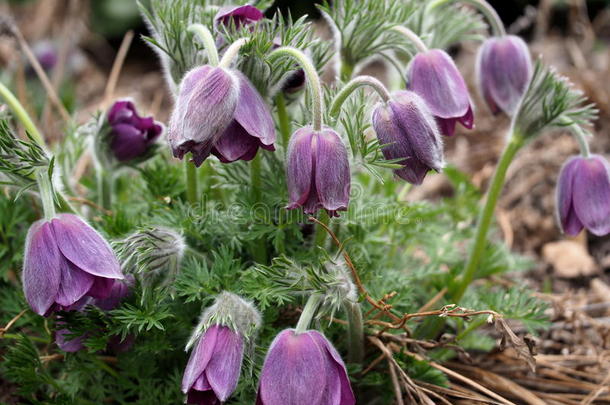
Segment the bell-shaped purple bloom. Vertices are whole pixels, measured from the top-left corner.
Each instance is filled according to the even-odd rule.
[[[454,135],[456,123],[460,122],[465,128],[472,129],[474,125],[474,117],[467,85],[452,59],[444,50],[433,49],[426,52],[418,53],[410,63],[407,74],[408,89],[414,91],[425,100],[432,113],[436,117],[441,133],[449,136]]]
[[[576,236],[584,227],[597,236],[602,236],[610,233],[610,167],[607,161],[601,156],[593,155],[587,158],[580,156],[572,158],[565,163],[561,170],[558,181],[556,195],[557,199],[556,206],[558,220],[563,231],[569,235]]]
[[[393,94],[391,100],[386,103],[380,103],[373,112],[372,122],[382,148],[382,152],[387,160],[403,159],[399,162],[405,167],[395,170],[396,175],[413,184],[421,184],[429,170],[440,171],[444,165],[442,140],[434,118],[426,104],[417,94],[411,91],[398,91]]]
[[[29,229],[26,241],[24,264],[22,277],[25,296],[31,308],[37,313],[45,316],[56,310],[72,310],[88,297],[101,298],[108,297],[116,279],[123,279],[119,263],[113,251],[103,237],[76,215],[68,214],[60,214],[50,221],[40,220],[34,223]]]
[[[122,162],[129,161],[144,156],[151,146],[160,135],[162,131],[162,126],[158,123],[154,121],[153,117],[141,117],[139,116],[133,103],[128,100],[121,100],[114,103],[108,113],[108,122],[111,128],[110,137],[111,137],[110,148],[117,160]]]
[[[293,329],[287,329],[278,334],[269,348],[260,377],[257,399],[257,405],[355,405],[355,399],[344,364],[339,354],[328,340],[319,332],[312,330],[299,334]]]
[[[243,336],[239,333],[224,325],[211,325],[201,336],[190,356],[182,381],[182,390],[187,396],[187,403],[201,405],[215,405],[226,401],[234,391],[237,386],[243,359],[244,343]]]
[[[313,214],[319,209],[326,209],[330,216],[338,216],[337,211],[346,210],[349,202],[350,186],[350,171],[347,152],[345,147],[338,134],[327,126],[318,132],[308,125],[296,131],[292,136],[288,145],[287,158],[287,177],[289,200],[288,210],[303,207],[305,213]]]
[[[479,50],[477,65],[477,74],[479,89],[482,96],[493,114],[497,114],[502,111],[508,115],[513,115],[527,89],[533,73],[532,63],[528,47],[520,37],[511,35],[490,38],[485,41]]]
[[[274,143],[276,138],[275,125],[269,108],[258,92],[246,77],[240,72],[235,72],[239,82],[239,96],[232,121],[222,134],[211,151],[223,164],[239,160],[251,160],[255,157],[259,147],[267,150],[274,151]]]
[[[263,13],[255,7],[251,5],[245,5],[241,6],[234,6],[222,7],[218,12],[214,19],[214,25],[216,29],[220,25],[227,26],[227,27],[232,25],[238,29],[244,26],[252,24],[264,18]]]
[[[94,305],[105,311],[109,311],[114,309],[118,307],[122,300],[130,296],[132,291],[131,290],[135,282],[135,279],[133,275],[126,275],[124,279],[116,281],[111,288],[109,294],[104,298],[100,298],[96,299],[91,303]]]
[[[168,139],[174,156],[180,159],[188,152],[192,153],[194,162],[198,167],[209,155],[214,145],[232,121],[237,104],[239,93],[239,84],[236,74],[226,69],[205,65],[194,69],[187,73],[181,82],[178,96],[170,120],[168,132]]]

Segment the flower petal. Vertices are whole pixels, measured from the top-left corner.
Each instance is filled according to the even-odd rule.
[[[574,209],[573,202],[573,184],[580,157],[569,159],[563,166],[560,172],[556,189],[556,211],[558,222],[563,232],[573,236],[577,235],[583,229],[583,225],[578,218]]]
[[[243,356],[243,339],[240,334],[232,330],[226,326],[220,326],[217,336],[217,341],[213,355],[205,370],[205,374],[210,384],[220,401],[225,402],[233,392],[237,386],[242,364]]]
[[[346,210],[349,202],[350,186],[351,177],[347,151],[342,141],[337,133],[329,128],[324,128],[321,132],[315,135],[316,142],[315,149],[315,183],[318,199],[323,207],[329,211]]]
[[[609,165],[602,156],[591,156],[590,158],[584,159],[580,159],[578,163],[578,170],[574,179],[573,186],[573,203],[576,214],[584,226],[592,233],[598,236],[603,236],[610,233],[610,184]]]
[[[287,208],[292,209],[302,206],[309,198],[314,181],[314,157],[312,149],[312,139],[314,135],[314,130],[310,127],[303,127],[295,132],[291,138],[288,146],[286,162],[287,160],[287,178],[289,198],[290,202]]]
[[[95,276],[83,271],[65,258],[60,264],[61,278],[59,289],[55,301],[60,305],[66,307],[70,306],[74,304],[87,294],[94,282]]]
[[[216,143],[212,151],[213,154],[218,157],[221,162],[228,163],[241,159],[246,160],[251,160],[255,155],[260,143],[258,139],[250,135],[235,119],[224,132]]]
[[[32,224],[28,232],[25,246],[24,263],[22,277],[24,293],[27,301],[30,306],[37,314],[42,315],[46,314],[53,304],[58,291],[61,278],[60,263],[62,259],[61,254],[56,244],[54,234],[49,222],[41,220]]]
[[[218,327],[214,325],[208,328],[204,333],[197,344],[196,348],[192,352],[185,370],[182,382],[182,391],[186,394],[203,373],[209,362],[213,354],[217,339]]]
[[[239,96],[234,117],[250,136],[260,139],[260,142],[265,145],[272,145],[276,139],[275,124],[271,115],[271,111],[259,93],[245,76],[240,72],[236,72],[239,82]]]

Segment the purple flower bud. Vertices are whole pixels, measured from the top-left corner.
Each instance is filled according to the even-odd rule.
[[[192,404],[207,405],[218,404],[226,401],[236,388],[238,381],[243,360],[244,344],[243,336],[239,333],[226,326],[215,324],[206,329],[190,356],[182,381],[182,390],[187,396],[187,403]]]
[[[238,29],[242,26],[245,26],[259,21],[264,18],[263,13],[255,7],[250,5],[246,5],[242,6],[236,6],[222,7],[214,18],[214,27],[217,28],[219,24],[227,27],[234,23],[234,27]]]
[[[239,96],[232,123],[224,130],[211,152],[224,164],[238,160],[251,160],[255,157],[259,147],[267,150],[274,151],[274,143],[276,138],[275,125],[269,108],[258,92],[246,77],[240,72],[235,72],[239,82]]]
[[[319,332],[312,330],[298,334],[292,328],[281,332],[276,336],[269,349],[261,373],[256,405],[294,405],[298,404],[321,405],[349,405],[356,404],[345,366],[339,354],[328,340]]]
[[[490,38],[485,41],[479,50],[477,64],[477,75],[480,92],[493,114],[497,114],[502,111],[509,115],[514,113],[530,82],[533,72],[530,54],[526,43],[518,36],[509,35],[501,37]]]
[[[239,93],[239,82],[237,76],[231,71],[222,68],[205,65],[189,71],[182,80],[174,109],[170,119],[168,134],[168,139],[175,157],[182,159],[185,154],[189,152],[193,153],[193,161],[198,167],[209,155],[214,145],[232,121],[237,104]]]
[[[557,200],[556,207],[559,224],[564,232],[573,236],[577,235],[584,227],[597,236],[602,236],[610,233],[610,177],[609,173],[610,167],[606,160],[601,156],[593,155],[587,158],[579,156],[569,159],[562,168],[559,176],[556,195]]]
[[[402,159],[399,163],[405,166],[394,172],[401,178],[413,184],[421,184],[429,170],[439,171],[444,167],[442,140],[433,116],[426,104],[416,93],[409,91],[399,91],[394,93],[391,100],[387,103],[381,103],[375,108],[372,118],[373,125],[382,146],[382,152],[387,160]]]
[[[105,311],[109,311],[114,309],[120,304],[122,300],[130,296],[131,294],[131,289],[135,282],[135,278],[131,275],[127,275],[123,280],[119,280],[114,282],[108,296],[105,298],[98,298],[93,301],[93,305],[94,305]]]
[[[323,208],[327,210],[330,216],[339,216],[335,211],[346,210],[349,202],[350,184],[350,170],[346,148],[337,133],[331,129],[326,127],[319,132],[314,131],[312,127],[308,126],[296,131],[292,136],[288,145],[287,158],[287,177],[289,197],[290,202],[286,209],[294,209],[302,206],[306,214],[313,214],[319,209]]]
[[[49,40],[43,40],[36,43],[32,46],[32,51],[43,69],[48,72],[52,70],[57,64],[58,60],[58,47],[53,41]]]
[[[24,264],[22,277],[25,296],[30,306],[36,313],[46,316],[57,310],[71,310],[87,297],[102,298],[108,297],[112,290],[115,279],[123,279],[119,263],[114,253],[103,237],[76,215],[68,214],[60,214],[50,221],[40,220],[30,226],[26,240]]]
[[[133,103],[127,100],[121,100],[114,103],[108,113],[108,119],[111,129],[110,138],[111,136],[110,148],[117,160],[124,162],[141,157],[146,153],[154,142],[160,135],[162,131],[162,126],[158,123],[154,121],[153,117],[140,117],[137,112]]]
[[[456,122],[459,122],[468,129],[472,129],[474,125],[474,117],[469,94],[465,81],[450,56],[442,50],[433,49],[426,52],[418,53],[413,59],[409,66],[407,74],[408,89],[415,92],[423,98],[433,114],[437,119],[441,133],[448,136],[454,135]]]
[[[73,339],[68,339],[67,336],[72,334],[71,330],[63,328],[65,329],[60,329],[55,332],[55,342],[60,349],[65,352],[71,352],[69,353],[77,352],[83,349],[84,347],[83,343],[87,336],[86,334],[81,336],[74,337]],[[58,321],[56,326],[60,326],[65,323]]]

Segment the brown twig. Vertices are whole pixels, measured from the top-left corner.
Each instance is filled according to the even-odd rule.
[[[106,109],[109,105],[112,99],[120,74],[128,52],[134,36],[134,32],[131,30],[125,34],[113,64],[106,87],[104,93],[104,97],[102,103],[102,109]]]
[[[2,328],[0,328],[0,337],[3,337],[6,332],[11,328],[13,324],[23,316],[27,310],[28,309],[25,309],[20,312],[6,324],[6,326]]]
[[[111,216],[112,215],[112,211],[106,209],[99,205],[94,202],[82,197],[72,196],[68,196],[68,200],[92,207],[107,215]]]

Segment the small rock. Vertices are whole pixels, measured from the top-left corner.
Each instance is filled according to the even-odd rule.
[[[593,275],[598,272],[598,268],[594,260],[583,245],[575,241],[569,240],[564,240],[555,242],[544,244],[542,251],[545,261],[552,265],[555,276],[566,278],[574,278]]]

